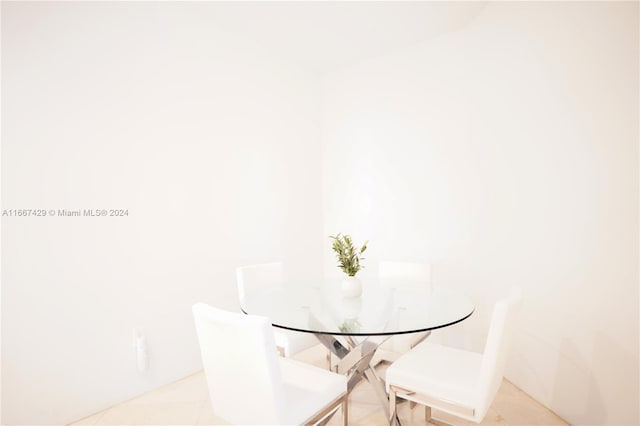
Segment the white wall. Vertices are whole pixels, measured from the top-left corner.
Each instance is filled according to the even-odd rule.
[[[370,239],[366,273],[374,273],[377,258],[431,260],[436,285],[454,286],[474,296],[478,312],[450,334],[455,344],[480,350],[492,302],[514,284],[523,286],[526,298],[508,378],[574,424],[638,424],[638,52],[637,3],[494,3],[466,30],[331,74],[325,81],[325,123],[319,123],[319,82],[315,76],[256,47],[261,42],[212,28],[208,3],[2,3],[2,208],[129,208],[128,218],[2,218],[2,420],[4,424],[57,424],[74,420],[195,371],[200,367],[189,308],[197,299],[236,309],[233,268],[240,264],[281,258],[309,274],[317,272],[312,260],[324,256],[329,273],[336,271],[326,235],[347,231],[360,241]],[[130,329],[146,333],[152,362],[146,374],[137,373]]]
[[[129,209],[128,218],[55,217],[2,218],[2,424],[60,424],[76,420],[201,368],[190,308],[196,300],[237,309],[234,270],[237,264],[282,259],[301,268],[322,269],[310,262],[321,257],[320,155],[318,122],[318,80],[292,64],[273,58],[255,47],[255,42],[214,30],[205,20],[206,3],[2,3],[2,209]],[[149,372],[138,374],[132,342],[132,328],[140,329],[147,337],[151,359]]]
[[[331,74],[326,80],[323,168],[324,233],[348,232],[358,241],[369,239],[369,268],[380,258],[432,261],[435,285],[457,288],[472,295],[478,308],[473,317],[453,332],[460,346],[481,351],[492,303],[514,285],[522,286],[526,300],[506,377],[573,424],[638,424],[638,318],[638,3],[491,3],[467,29]],[[332,269],[335,263],[326,244],[325,266]]]

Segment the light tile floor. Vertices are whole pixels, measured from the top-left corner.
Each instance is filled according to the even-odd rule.
[[[206,381],[203,373],[199,372],[174,383],[165,386],[80,420],[72,425],[223,425],[227,423],[214,415],[208,396]],[[563,420],[505,379],[482,425],[568,425]],[[365,380],[355,387],[350,397],[349,414],[349,424],[356,426],[383,426],[388,424],[372,388]],[[402,425],[426,425],[424,418],[424,409],[418,406],[411,410],[406,402],[399,406],[399,417]],[[323,348],[316,347],[302,353],[296,358],[325,368],[325,353]],[[474,424],[434,410],[432,416],[453,425],[470,425]],[[339,411],[328,424],[333,425],[341,425],[341,415]],[[384,366],[379,373],[384,374]]]

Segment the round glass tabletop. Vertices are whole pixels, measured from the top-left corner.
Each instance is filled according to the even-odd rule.
[[[241,310],[247,314],[264,316],[268,317],[273,325],[280,328],[319,334],[362,336],[381,335],[392,335],[425,331],[444,327],[455,324],[469,317],[474,312],[474,306],[469,298],[443,289],[394,288],[384,287],[377,284],[365,284],[362,296],[355,298],[343,298],[338,284],[327,283],[317,287],[280,287],[248,294],[241,302]]]

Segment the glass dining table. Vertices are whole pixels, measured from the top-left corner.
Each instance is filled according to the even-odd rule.
[[[269,318],[274,327],[313,334],[338,360],[334,371],[348,375],[348,392],[352,390],[358,382],[364,378],[372,385],[381,404],[390,422],[388,398],[384,381],[376,372],[371,361],[380,345],[391,336],[410,333],[428,332],[456,324],[471,316],[474,311],[474,305],[468,297],[440,288],[424,289],[410,286],[392,285],[376,282],[364,282],[362,296],[354,298],[342,297],[339,281],[332,282],[328,281],[316,286],[288,285],[248,294],[240,301],[242,311],[247,314],[265,316]]]

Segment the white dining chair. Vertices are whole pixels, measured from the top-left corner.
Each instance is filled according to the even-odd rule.
[[[266,290],[282,289],[284,280],[282,263],[278,262],[268,263],[238,267],[236,270],[237,286],[240,301],[244,300],[246,295]],[[311,334],[282,329],[274,329],[274,337],[278,351],[282,356],[291,357],[297,353],[319,344],[319,341]]]
[[[431,408],[433,408],[479,424],[483,420],[502,382],[510,342],[521,298],[519,290],[514,290],[509,297],[496,303],[493,312],[484,350],[482,354],[426,342],[420,344],[394,362],[386,371],[386,385],[389,393],[391,420],[395,420],[396,406],[396,399],[400,398],[424,405],[426,420],[439,425],[444,423],[431,418]]]
[[[430,264],[426,263],[399,262],[393,261],[381,261],[379,264],[378,275],[381,287],[399,290],[408,289],[418,289],[427,292],[431,289],[431,269]],[[383,362],[391,363],[429,336],[430,332],[421,332],[417,333],[404,334],[391,337],[380,346],[373,360],[374,365]]]
[[[214,414],[232,424],[254,425],[305,425],[327,420],[342,406],[342,424],[346,426],[348,413],[347,400],[347,381],[346,377],[313,366],[277,356],[269,318],[224,311],[199,302],[192,308],[206,378]]]

